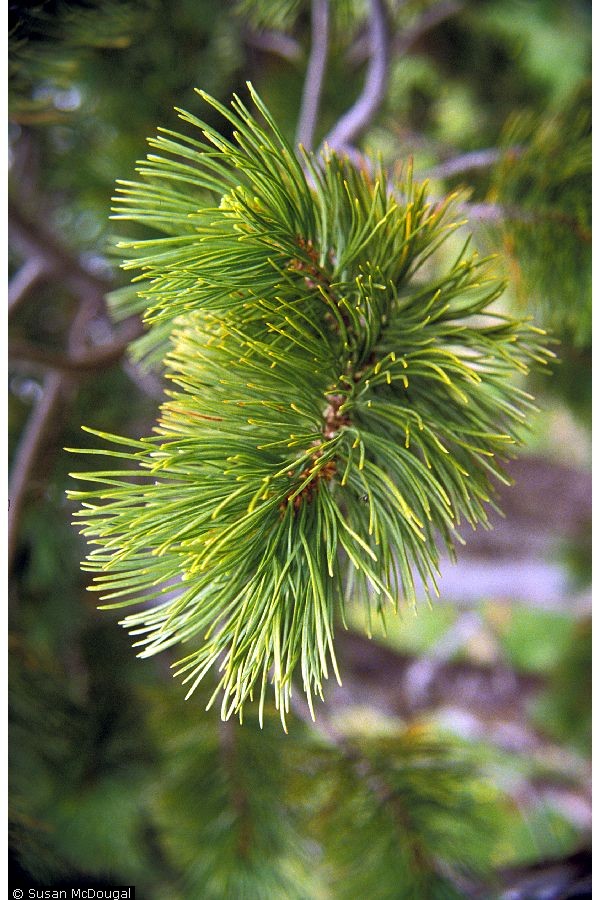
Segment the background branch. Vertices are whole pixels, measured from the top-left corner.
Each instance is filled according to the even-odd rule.
[[[244,39],[245,43],[252,47],[262,51],[276,55],[292,63],[297,63],[302,59],[303,53],[301,44],[294,38],[282,32],[271,30],[254,31],[249,29],[244,33]]]
[[[90,350],[89,324],[105,311],[105,294],[113,287],[110,279],[89,270],[74,253],[57,240],[47,226],[29,216],[17,200],[11,199],[9,203],[9,229],[11,242],[25,260],[9,286],[9,313],[14,312],[30,295],[35,286],[45,279],[56,281],[78,300],[78,306],[68,329],[66,354],[34,345],[27,340],[14,339],[9,342],[9,357],[13,360],[21,360],[40,365],[50,370],[45,377],[41,396],[32,411],[15,453],[9,484],[8,567],[12,568],[18,543],[18,531],[28,490],[39,459],[52,439],[54,424],[74,382],[72,376],[101,369],[113,364],[123,356],[130,341],[141,333],[141,325],[137,319],[128,320],[114,340]]]
[[[33,221],[21,207],[13,200],[9,200],[8,208],[10,237],[16,247],[27,260],[35,259],[37,266],[43,266],[61,279],[70,289],[79,294],[83,292],[103,301],[104,295],[113,287],[112,280],[89,270],[78,257],[58,242],[48,228],[37,221]]]
[[[8,315],[11,316],[37,285],[50,276],[52,270],[48,263],[36,255],[26,260],[10,281],[8,288]]]
[[[307,151],[312,149],[326,67],[329,35],[329,0],[313,0],[311,18],[311,49],[305,79],[296,137],[297,144],[301,144]]]
[[[519,149],[514,147],[510,152],[499,148],[487,148],[462,154],[444,161],[424,172],[421,177],[433,179],[443,179],[477,169],[490,167],[496,164],[507,152],[518,153]]]
[[[7,542],[7,564],[10,570],[14,561],[17,544],[18,531],[25,498],[32,474],[40,454],[48,438],[48,431],[59,410],[63,393],[67,383],[64,375],[50,371],[45,380],[42,394],[30,416],[16,451],[15,460],[9,480],[9,500]]]
[[[371,10],[369,32],[369,61],[363,90],[354,104],[339,120],[322,142],[335,150],[342,150],[347,145],[352,144],[370,123],[378,110],[385,97],[388,74],[389,52],[386,17],[382,0],[371,0]]]
[[[111,342],[84,353],[76,355],[67,354],[56,352],[34,344],[26,340],[12,340],[9,347],[9,359],[20,360],[37,364],[43,367],[73,374],[84,374],[109,367],[120,360],[123,356],[132,340],[141,335],[142,329],[139,320],[131,320],[130,326],[122,329],[118,336]]]
[[[513,204],[509,205],[490,202],[483,202],[479,203],[462,203],[461,208],[471,220],[485,221],[495,223],[503,221],[516,221],[527,224],[555,223],[576,232],[578,238],[585,243],[591,243],[591,232],[582,226],[577,219],[558,210],[541,208],[536,210],[527,209]]]

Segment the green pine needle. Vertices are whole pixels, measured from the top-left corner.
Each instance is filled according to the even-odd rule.
[[[349,597],[359,597],[371,613],[416,602],[415,577],[436,592],[439,535],[451,550],[460,521],[486,525],[493,478],[502,479],[501,463],[514,447],[532,406],[513,378],[547,357],[536,328],[489,310],[504,288],[467,246],[444,272],[432,268],[431,255],[453,228],[449,202],[429,204],[423,184],[388,185],[381,170],[372,177],[333,155],[299,161],[258,97],[250,88],[262,125],[236,96],[229,109],[202,94],[235,128],[232,142],[186,112],[181,117],[202,131],[205,141],[164,133],[151,144],[160,151],[140,166],[143,181],[121,186],[117,216],[155,226],[163,237],[123,244],[127,267],[140,272],[137,288],[149,331],[144,340],[159,351],[170,334],[166,366],[173,385],[153,435],[136,442],[101,434],[114,445],[115,468],[76,475],[93,486],[70,496],[83,504],[77,515],[92,548],[85,564],[107,608],[139,606],[123,620],[144,657],[181,643],[187,652],[175,666],[191,693],[211,669],[217,671],[222,716],[241,715],[246,701],[258,696],[261,711],[270,682],[284,725],[296,670],[311,709],[330,673],[337,675],[333,623]]]

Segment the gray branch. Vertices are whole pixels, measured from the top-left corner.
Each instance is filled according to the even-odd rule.
[[[329,33],[329,0],[313,0],[312,5],[311,34],[311,50],[304,84],[301,107],[297,129],[296,142],[308,150],[312,149],[327,61]]]
[[[111,342],[86,351],[75,354],[67,354],[53,351],[25,340],[13,339],[9,345],[9,358],[39,365],[46,369],[52,369],[62,372],[74,374],[84,374],[107,368],[120,360],[133,340],[142,334],[141,322],[132,319],[129,325],[121,330]]]
[[[36,285],[47,278],[51,273],[51,269],[48,263],[38,256],[34,256],[26,260],[11,280],[8,287],[8,315],[11,316],[21,304],[29,295]]]
[[[303,51],[299,42],[294,38],[279,31],[269,30],[253,31],[249,30],[244,34],[244,39],[247,44],[259,50],[279,56],[289,62],[296,63],[302,59],[303,55]]]
[[[9,200],[8,208],[9,218],[9,236],[15,247],[26,259],[35,258],[39,265],[43,265],[59,277],[75,294],[93,296],[101,301],[113,285],[110,280],[91,271],[82,263],[80,259],[62,245],[58,243],[48,227],[41,223],[30,218],[19,205]]]
[[[42,450],[46,442],[48,430],[60,407],[62,395],[67,383],[64,375],[52,371],[46,378],[41,397],[30,416],[15,454],[15,461],[9,481],[9,502],[7,540],[7,563],[9,570],[12,565],[17,546],[18,530],[24,502],[32,473]]]
[[[465,203],[461,204],[460,209],[468,216],[469,220],[474,220],[482,222],[489,222],[496,223],[501,222],[509,218],[508,210],[504,207],[495,203],[490,203],[483,202],[479,203]],[[513,209],[511,218],[515,217]]]
[[[10,348],[11,355],[37,363],[50,370],[45,377],[42,394],[30,415],[16,450],[9,482],[9,514],[7,540],[8,567],[12,565],[18,544],[18,530],[32,475],[50,441],[49,435],[74,384],[73,374],[111,364],[125,351],[128,340],[135,335],[129,329],[139,329],[139,324],[129,323],[111,345],[90,349],[88,328],[91,321],[103,311],[105,294],[112,286],[111,281],[89,270],[76,254],[59,242],[46,224],[29,216],[18,202],[9,201],[9,226],[11,242],[24,259],[23,266],[14,277],[9,294],[9,307],[12,311],[23,301],[40,279],[46,277],[59,282],[78,299],[78,307],[68,331],[66,354],[55,353],[23,341],[14,341]]]
[[[371,0],[371,12],[369,30],[369,61],[363,90],[354,104],[339,120],[325,138],[324,143],[336,151],[354,143],[355,139],[368,127],[384,100],[388,77],[389,51],[386,16],[382,0]]]
[[[580,222],[576,218],[556,209],[544,209],[528,210],[516,205],[505,205],[485,202],[481,203],[462,203],[459,208],[468,216],[469,220],[492,223],[511,222],[517,222],[532,226],[538,226],[552,224],[558,227],[572,231],[582,243],[590,244],[592,240],[591,230]]]
[[[497,148],[487,148],[462,154],[444,161],[423,173],[422,177],[433,179],[443,179],[481,168],[488,168],[496,164],[508,151]],[[517,152],[517,147],[512,152]]]

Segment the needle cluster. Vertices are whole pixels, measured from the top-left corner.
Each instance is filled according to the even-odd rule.
[[[364,172],[332,153],[298,158],[251,87],[254,114],[236,96],[229,108],[201,94],[229,123],[231,140],[188,112],[180,117],[198,131],[194,138],[164,130],[151,144],[154,151],[139,168],[142,181],[120,183],[117,216],[152,226],[162,234],[153,240],[124,242],[125,267],[137,271],[136,288],[148,328],[143,352],[170,344],[165,361],[172,385],[153,434],[136,441],[102,434],[115,448],[95,451],[112,457],[111,468],[77,475],[91,486],[71,496],[83,504],[77,518],[92,547],[85,564],[106,607],[137,607],[123,619],[143,658],[180,644],[186,653],[174,666],[192,691],[211,669],[216,670],[223,717],[241,715],[246,701],[257,696],[261,712],[270,683],[284,724],[296,671],[310,707],[335,666],[334,623],[350,598],[364,603],[370,615],[416,603],[416,580],[435,592],[440,537],[451,552],[461,522],[486,525],[495,480],[531,409],[531,399],[516,383],[532,362],[546,359],[536,328],[490,309],[504,288],[468,245],[442,270],[433,255],[454,227],[451,198],[432,204],[408,171],[402,183],[389,185],[382,171]]]

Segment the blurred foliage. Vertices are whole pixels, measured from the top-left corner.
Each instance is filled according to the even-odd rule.
[[[252,27],[259,30],[269,28],[285,31],[291,30],[296,23],[301,11],[306,10],[307,4],[300,0],[237,0],[236,7],[236,12]]]
[[[117,365],[80,381],[54,423],[24,511],[10,596],[10,847],[18,863],[34,885],[69,876],[137,884],[139,897],[163,900],[206,897],[204,878],[215,896],[335,898],[363,894],[382,900],[411,896],[403,878],[420,842],[428,849],[419,896],[454,896],[462,877],[477,879],[486,860],[500,867],[571,851],[587,835],[548,801],[525,805],[518,792],[536,779],[556,780],[562,752],[584,761],[589,751],[590,623],[517,606],[494,632],[514,667],[544,679],[528,723],[556,744],[545,769],[529,753],[507,752],[503,761],[489,745],[459,743],[395,722],[383,731],[375,709],[340,724],[342,748],[295,722],[288,738],[268,716],[262,733],[249,722],[228,732],[197,699],[185,705],[163,668],[133,659],[127,637],[111,622],[100,622],[78,567],[82,551],[63,499],[72,462],[58,448],[82,444],[81,420],[100,430],[139,435],[154,417],[156,403]],[[223,101],[250,78],[292,140],[311,38],[308,0],[281,3],[205,0],[45,0],[11,0],[9,50],[9,190],[87,263],[105,272],[110,248],[109,204],[116,178],[129,178],[157,124],[174,126],[174,105],[195,109],[193,87],[201,87]],[[525,152],[516,160],[507,153],[497,171],[475,170],[432,184],[437,190],[467,184],[473,199],[538,204],[573,218],[575,229],[558,220],[535,235],[528,225],[511,222],[501,238],[482,228],[477,243],[510,254],[513,295],[522,309],[533,283],[533,310],[556,331],[561,362],[553,377],[533,386],[541,405],[560,410],[565,402],[583,423],[590,421],[591,357],[584,311],[588,308],[587,80],[590,72],[591,4],[585,0],[488,0],[464,3],[458,12],[417,37],[406,53],[393,58],[386,101],[361,141],[392,166],[412,154],[417,174],[466,151],[525,143]],[[353,48],[365,33],[366,2],[337,3],[318,139],[362,90],[366,56]],[[11,319],[12,335],[60,350],[76,305],[67,288],[56,282],[38,286]],[[418,618],[389,622],[388,645],[417,655],[432,648],[456,619],[453,608],[421,606]],[[11,368],[9,423],[11,460],[41,386],[40,372],[20,364]],[[291,62],[252,43],[252,30],[284,27],[299,46]],[[406,32],[434,2],[388,2],[390,26]],[[591,554],[585,534],[567,550],[578,591],[587,584]],[[381,778],[414,812],[412,835],[397,825],[395,803],[381,802]],[[22,261],[18,247],[10,248],[10,270]],[[518,796],[513,802],[492,785],[508,787]],[[479,822],[486,840],[474,847]],[[433,750],[418,757],[427,741]]]
[[[278,714],[267,710],[263,730],[258,728],[255,717],[240,727],[236,722],[222,723],[202,714],[202,707],[194,702],[182,709],[162,692],[151,698],[150,733],[161,749],[161,768],[166,774],[165,780],[151,789],[150,806],[157,837],[170,867],[179,874],[171,888],[176,896],[216,898],[227,897],[286,897],[307,900],[323,893],[317,867],[316,846],[307,833],[306,812],[311,806],[302,789],[308,787],[319,750],[311,746],[310,738],[296,722],[288,739],[282,738]]]
[[[421,603],[415,610],[400,610],[397,616],[387,618],[384,624],[380,619],[374,621],[373,638],[401,652],[407,652],[419,655],[432,647],[456,619],[456,609],[449,605]],[[363,604],[354,603],[349,605],[346,617],[348,625],[360,632],[368,629],[368,620]]]
[[[341,766],[336,794],[331,800],[332,819],[328,822],[330,839],[328,862],[333,872],[337,872],[335,897],[342,898],[361,896],[391,898],[399,893],[405,898],[451,898],[464,896],[449,876],[454,867],[463,877],[484,866],[493,845],[498,796],[493,786],[474,776],[472,752],[453,743],[449,738],[439,741],[417,726],[404,732],[400,741],[396,735],[374,737],[362,733],[356,745],[360,748],[356,767]],[[349,752],[354,752],[350,741]]]
[[[529,113],[511,115],[502,133],[501,142],[506,151],[492,175],[489,198],[506,208],[507,214],[501,225],[498,238],[518,307],[530,310],[539,322],[548,328],[556,345],[558,361],[551,379],[532,378],[532,390],[563,401],[583,425],[591,426],[592,369],[591,350],[592,316],[591,82],[584,82],[548,115]]]
[[[500,629],[500,639],[511,665],[519,670],[527,672],[547,672],[566,649],[571,640],[569,629],[571,620],[568,615],[542,610],[538,610],[515,604],[508,610]]]
[[[551,107],[561,102],[572,92],[573,86],[588,76],[591,57],[591,3],[556,0],[492,0],[476,5],[474,12],[482,30],[494,34],[499,42],[505,41],[512,46],[514,58],[522,65],[524,78],[523,87],[527,92],[531,83],[538,83],[545,100]],[[528,94],[527,106],[531,107],[535,97]],[[491,89],[499,91],[500,85],[494,85]]]
[[[480,770],[477,753],[465,743],[422,726],[405,729],[392,722],[383,727],[351,728],[339,743],[326,744],[297,720],[284,736],[275,710],[267,710],[262,731],[253,716],[243,727],[203,715],[197,698],[182,709],[165,686],[140,687],[117,656],[109,679],[105,677],[107,638],[95,628],[86,634],[85,681],[74,693],[72,674],[50,670],[40,657],[22,659],[11,681],[11,739],[20,752],[11,752],[12,799],[10,833],[20,864],[42,883],[83,873],[134,881],[147,897],[316,898],[368,896],[392,897],[397,883],[408,886],[404,897],[461,897],[441,870],[447,865],[464,875],[484,871],[493,849],[499,792]]]
[[[512,268],[518,304],[529,309],[560,338],[579,347],[589,346],[591,339],[591,85],[587,83],[565,101],[563,106],[551,116],[540,119],[531,114],[513,116],[504,129],[502,141],[505,151],[492,179],[492,196],[508,211],[504,223],[503,241],[508,264]]]
[[[562,558],[569,574],[573,590],[583,590],[592,586],[592,522],[584,516],[576,537],[562,543]]]
[[[585,755],[591,753],[592,726],[591,708],[592,694],[592,635],[591,620],[587,619],[570,626],[567,630],[568,641],[566,641],[559,658],[551,670],[548,688],[537,704],[535,711],[535,720],[540,728],[557,740],[572,745]]]
[[[12,797],[9,830],[21,865],[42,881],[77,872],[96,874],[119,872],[132,878],[143,864],[139,839],[139,793],[155,751],[139,739],[141,708],[132,698],[134,680],[127,671],[130,661],[103,632],[102,626],[91,625],[81,634],[79,645],[60,657],[28,649],[19,634],[13,638],[10,684],[10,720],[9,773]]]
[[[107,231],[110,195],[116,178],[131,171],[136,157],[142,154],[146,138],[174,106],[193,96],[193,87],[200,84],[220,97],[236,88],[244,74],[239,71],[242,58],[240,24],[235,17],[224,15],[219,0],[132,0],[95,4],[63,2],[55,4],[52,13],[44,3],[19,19],[10,37],[9,70],[9,115],[16,138],[25,130],[36,128],[36,166],[43,175],[45,189],[58,193],[61,199],[59,225],[66,237],[80,242],[88,231],[88,242],[96,247]],[[86,227],[82,236],[81,216],[85,217]]]

